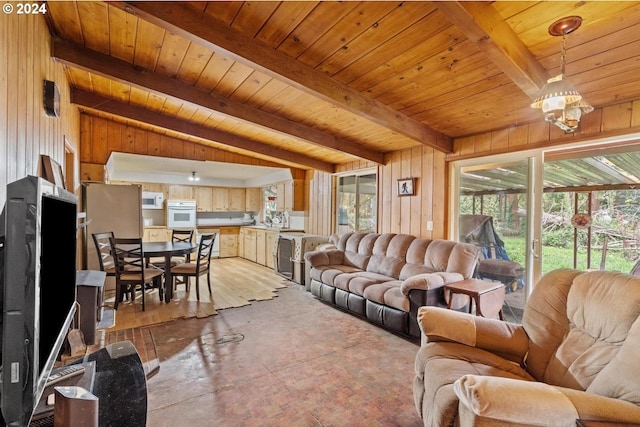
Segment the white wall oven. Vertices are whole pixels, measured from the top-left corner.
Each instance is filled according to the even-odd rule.
[[[188,200],[187,201],[167,200],[167,228],[171,229],[190,228],[196,228],[196,202]]]

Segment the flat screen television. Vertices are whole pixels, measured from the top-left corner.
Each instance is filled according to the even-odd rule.
[[[7,185],[7,199],[0,220],[0,238],[2,242],[0,266],[1,344],[2,381],[0,391],[0,425],[15,426],[27,426],[37,405],[72,322],[76,309],[76,287],[77,199],[73,194],[38,177],[29,176]]]

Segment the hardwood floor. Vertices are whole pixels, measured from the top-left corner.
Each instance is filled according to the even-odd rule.
[[[196,300],[195,278],[191,278],[190,292],[185,292],[185,285],[179,285],[174,293],[174,297],[169,303],[159,302],[158,290],[148,290],[145,295],[146,310],[142,311],[139,292],[135,302],[126,301],[120,304],[115,312],[110,311],[115,295],[113,291],[106,295],[106,310],[105,317],[115,316],[115,325],[102,331],[114,331],[158,324],[181,318],[203,318],[217,314],[217,310],[248,305],[253,301],[268,300],[275,297],[278,289],[288,286],[286,279],[274,273],[271,269],[241,258],[227,258],[213,259],[211,263],[211,295],[208,291],[204,274],[200,279],[200,301]]]

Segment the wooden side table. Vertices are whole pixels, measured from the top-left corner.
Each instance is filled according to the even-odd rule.
[[[469,313],[472,313],[473,305],[475,301],[476,315],[484,317],[497,317],[501,320],[504,320],[503,316],[502,307],[504,303],[505,293],[505,287],[502,283],[485,281],[471,278],[455,283],[449,284],[444,286],[444,290],[450,292],[448,306],[449,310],[451,307],[451,302],[454,294],[463,294],[469,296],[470,300],[469,305]]]

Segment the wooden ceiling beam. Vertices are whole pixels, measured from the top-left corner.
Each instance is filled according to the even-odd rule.
[[[90,109],[144,123],[161,128],[204,139],[270,157],[277,162],[281,160],[331,173],[335,172],[335,165],[330,163],[299,154],[283,149],[200,125],[187,121],[114,100],[81,89],[71,88],[71,103]]]
[[[61,39],[54,39],[53,58],[60,63],[137,87],[189,103],[197,107],[205,108],[245,122],[283,135],[296,137],[314,145],[338,151],[379,164],[384,164],[384,153],[369,149],[361,145],[329,134],[261,110],[197,88],[193,86],[131,64],[101,53]]]
[[[494,63],[526,94],[533,100],[537,97],[549,77],[549,74],[489,2],[459,1],[439,1],[434,3],[443,14],[486,54],[489,59]]]
[[[453,150],[453,143],[451,138],[412,118],[333,79],[328,75],[292,58],[278,52],[268,45],[244,34],[184,3],[178,2],[146,2],[111,2],[110,4],[188,40],[201,45],[245,65],[259,70],[300,90],[371,121],[440,151],[450,154]]]

